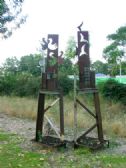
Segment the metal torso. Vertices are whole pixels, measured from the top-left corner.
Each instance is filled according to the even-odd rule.
[[[93,73],[90,69],[90,65],[89,50],[89,36],[88,31],[79,31],[77,32],[78,40],[78,44],[77,53],[78,57],[79,73],[79,88],[82,89],[89,88],[93,88],[95,87],[95,83],[94,72]]]
[[[58,77],[58,35],[50,34],[48,36],[47,43],[48,41],[47,54],[47,63],[46,72],[42,74],[42,89],[48,90],[51,91],[57,90],[58,87],[57,83]]]

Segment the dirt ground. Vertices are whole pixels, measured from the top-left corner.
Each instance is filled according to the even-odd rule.
[[[3,113],[0,113],[0,130],[3,130],[8,132],[18,134],[21,138],[22,136],[23,140],[21,144],[22,147],[27,150],[35,151],[40,148],[41,148],[40,144],[38,145],[32,141],[35,137],[36,122],[32,120],[19,118],[15,117],[9,116]],[[111,148],[106,148],[104,152],[109,153],[115,153],[122,154],[126,154],[126,139],[124,138],[118,138],[114,140],[115,142],[113,143],[118,144],[113,146],[115,147]],[[111,138],[110,140],[110,145],[111,143]]]

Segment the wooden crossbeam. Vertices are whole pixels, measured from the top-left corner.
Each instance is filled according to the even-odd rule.
[[[45,118],[51,127],[54,131],[58,137],[59,138],[61,138],[59,133],[57,129],[52,122],[47,116],[48,115],[44,115]]]
[[[51,127],[54,131],[58,137],[59,139],[60,137],[60,135],[58,131],[57,130],[57,129],[51,121],[47,116],[48,115],[44,115],[45,118]],[[59,98],[57,98],[53,103],[44,109],[44,113],[45,112],[53,106],[59,101]]]
[[[76,99],[77,103],[78,103],[91,115],[95,118],[96,118],[96,115],[91,112],[83,103],[81,103],[79,99]]]
[[[82,138],[83,138],[90,132],[98,125],[96,123],[83,134],[79,137],[78,136],[77,141],[81,139]]]
[[[57,98],[53,103],[44,109],[44,113],[45,112],[53,106],[59,101],[59,98]]]

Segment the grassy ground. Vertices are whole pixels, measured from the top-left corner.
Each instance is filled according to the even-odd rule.
[[[69,149],[65,149],[61,148],[59,149],[55,149],[45,148],[41,146],[37,147],[35,151],[30,150],[30,151],[21,146],[21,143],[26,141],[18,135],[12,134],[7,133],[0,130],[0,168],[16,168],[21,167],[32,168],[37,168],[41,167],[46,168],[102,168],[126,168],[126,154],[113,154],[110,150],[118,145],[111,141],[109,152],[106,151],[108,149],[96,152],[92,152],[85,148],[75,149],[77,150]],[[103,121],[103,125],[104,133],[109,136],[117,135],[119,137],[126,137],[126,111],[125,107],[118,103],[104,101],[101,97],[101,108]],[[0,112],[15,116],[34,119],[36,118],[37,110],[37,101],[36,99],[12,97],[0,97]],[[70,97],[65,97],[64,101],[65,105],[65,127],[73,127],[73,107],[72,96]],[[80,129],[84,127],[88,127],[93,121],[93,119],[79,107],[78,122],[78,128]],[[47,114],[57,122],[59,118],[59,112],[58,105],[55,105]],[[88,96],[88,99],[80,97],[80,100],[85,102],[89,108],[93,109],[93,103],[91,103],[92,98]],[[54,100],[48,98],[46,102],[46,106]]]
[[[126,155],[108,154],[103,151],[101,151],[94,153],[84,148],[80,149],[73,150],[71,149],[69,150],[61,148],[60,149],[56,149],[40,148],[40,149],[33,152],[29,151],[27,151],[21,148],[20,145],[23,140],[22,138],[17,135],[13,134],[9,134],[2,131],[0,131],[0,168],[22,168],[20,167],[29,168],[37,168],[41,167],[46,168],[125,168],[126,166]]]

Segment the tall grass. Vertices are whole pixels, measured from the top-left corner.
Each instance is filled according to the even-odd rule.
[[[112,135],[117,135],[121,137],[126,137],[126,110],[125,106],[124,106],[119,103],[109,102],[101,97],[100,96],[101,108],[103,125],[103,129],[105,134]],[[29,98],[10,97],[2,96],[4,97],[0,97],[0,111],[1,113],[5,113],[9,115],[25,118],[29,118],[35,120],[37,115],[37,105],[38,101],[37,99]],[[65,128],[69,127],[73,128],[74,121],[74,117],[73,110],[74,112],[73,105],[73,100],[72,96],[70,97],[66,96],[68,97],[64,97],[64,112]],[[87,112],[78,105],[78,128],[81,129],[90,127],[95,121]],[[51,118],[52,118],[54,122],[58,125],[59,125],[59,105],[58,103],[52,107],[46,114]],[[92,101],[92,97],[79,97],[79,99],[83,102],[93,111],[94,111],[94,109]],[[46,107],[53,102],[54,98],[47,98],[46,101]]]
[[[25,118],[35,119],[37,106],[37,98],[36,100],[31,98],[26,98],[12,97],[2,96],[4,97],[0,97],[0,112],[5,113],[9,115]]]

